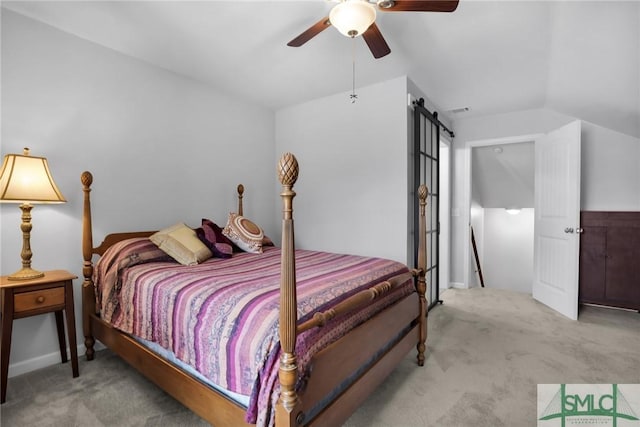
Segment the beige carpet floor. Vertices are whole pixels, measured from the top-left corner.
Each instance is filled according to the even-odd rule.
[[[535,426],[537,417],[537,384],[612,383],[640,383],[640,313],[587,306],[580,307],[579,322],[569,320],[524,294],[491,289],[476,288],[469,290],[448,290],[443,293],[444,305],[433,309],[429,314],[428,358],[423,368],[416,367],[411,357],[407,358],[379,389],[351,418],[346,425],[350,427],[363,426],[506,427]]]
[[[595,307],[582,307],[578,322],[566,319],[524,294],[488,289],[448,290],[441,295],[445,304],[430,311],[427,360],[424,367],[417,367],[413,351],[346,423],[346,427],[419,426],[450,427],[505,427],[536,426],[537,383],[640,383],[640,313]],[[7,402],[0,407],[0,421],[3,426],[195,426],[207,424],[145,379],[107,350],[98,353],[95,361],[87,362],[81,357],[79,378],[72,379],[69,364],[54,366],[9,379]]]

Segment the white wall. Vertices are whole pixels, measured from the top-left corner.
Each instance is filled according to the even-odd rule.
[[[533,274],[534,225],[534,209],[527,208],[514,215],[507,213],[505,209],[499,208],[484,208],[483,258],[482,262],[483,276],[486,287],[509,290],[531,294],[532,290]]]
[[[425,105],[431,110],[437,109],[408,77],[400,77],[357,89],[358,101],[350,104],[348,93],[340,93],[276,111],[276,152],[278,156],[287,151],[294,153],[300,164],[300,178],[295,188],[298,195],[294,201],[294,216],[296,223],[296,246],[303,248],[390,258],[412,265],[414,257],[407,236],[407,229],[413,225],[411,197],[413,197],[411,166],[413,128],[411,116],[413,108],[408,105],[408,94],[414,99],[425,98]]]
[[[633,137],[587,122],[583,122],[581,135],[582,143],[581,169],[582,173],[581,192],[581,210],[604,211],[635,211],[640,210],[640,139]]]
[[[399,78],[357,89],[359,100],[352,104],[347,93],[341,93],[276,111],[276,151],[278,155],[288,151],[295,154],[300,164],[300,177],[295,187],[298,195],[294,201],[294,216],[296,223],[296,245],[300,248],[385,257],[407,263],[407,164],[408,160],[407,123],[407,77]]]
[[[21,153],[24,146],[30,147],[32,155],[47,157],[55,180],[69,202],[63,205],[39,205],[34,208],[32,237],[33,267],[43,270],[62,268],[81,276],[81,188],[79,177],[84,169],[94,173],[93,202],[95,245],[107,232],[161,228],[180,220],[196,227],[204,216],[224,224],[228,211],[236,209],[235,186],[241,182],[246,186],[245,213],[278,239],[279,225],[273,214],[279,199],[275,190],[274,113],[221,94],[212,88],[86,41],[9,11],[2,12],[2,154]],[[59,361],[53,314],[17,320],[14,325],[10,371],[12,375]],[[20,267],[21,236],[19,228],[20,211],[17,205],[2,204],[0,210],[2,275],[10,274]],[[80,278],[74,282],[77,332],[82,335]]]
[[[465,268],[470,268],[465,263],[465,253],[470,245],[468,235],[469,213],[465,210],[469,203],[470,185],[468,177],[470,154],[470,145],[481,141],[547,133],[576,119],[548,109],[536,109],[496,115],[455,120],[453,125],[456,133],[454,148],[454,175],[452,207],[453,214],[452,229],[452,281],[464,286]],[[586,210],[640,210],[640,140],[587,122],[583,122],[582,133],[582,170],[581,209]]]

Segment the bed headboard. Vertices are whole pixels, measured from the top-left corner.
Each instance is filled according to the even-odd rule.
[[[92,227],[91,204],[90,197],[91,187],[93,180],[93,175],[88,171],[81,173],[81,181],[83,188],[84,195],[83,216],[83,229],[82,244],[84,263],[87,268],[87,261],[91,265],[91,260],[94,254],[102,256],[109,247],[120,241],[131,238],[140,237],[149,237],[158,230],[146,231],[122,232],[112,233],[106,236],[99,246],[93,247]],[[243,216],[243,195],[245,190],[243,184],[237,185],[237,197],[238,201],[237,208],[237,213]]]
[[[84,279],[82,286],[83,312],[83,329],[85,337],[85,346],[87,349],[86,354],[89,361],[93,358],[94,351],[93,347],[95,342],[90,330],[90,323],[89,316],[96,313],[94,288],[93,279],[93,264],[92,259],[94,254],[102,256],[108,248],[116,243],[126,239],[140,237],[149,237],[157,231],[142,231],[113,233],[106,236],[99,246],[93,247],[91,205],[90,194],[93,181],[93,176],[88,170],[81,174],[81,181],[83,188],[84,196],[82,222],[82,241],[83,267],[82,271]],[[243,215],[243,202],[244,186],[240,183],[237,187],[238,207],[238,214]]]

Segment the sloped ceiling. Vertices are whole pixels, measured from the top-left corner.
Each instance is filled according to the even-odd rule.
[[[529,142],[479,147],[473,147],[472,152],[472,197],[475,203],[484,208],[534,208],[534,142]]]
[[[640,138],[640,3],[631,1],[494,1],[462,0],[455,13],[379,13],[377,22],[392,50],[391,54],[379,60],[374,60],[362,40],[349,40],[331,27],[300,48],[286,47],[287,42],[328,13],[334,3],[326,0],[299,0],[295,1],[30,1],[2,2],[3,7],[36,19],[73,34],[172,71],[207,83],[221,90],[274,109],[351,89],[353,52],[355,47],[356,85],[365,85],[407,74],[439,106],[441,114],[450,115],[449,110],[469,106],[470,111],[457,118],[545,107]]]

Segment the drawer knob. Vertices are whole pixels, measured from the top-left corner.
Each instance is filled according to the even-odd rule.
[[[36,298],[36,302],[39,304],[41,304],[45,301],[45,297],[41,295]]]

